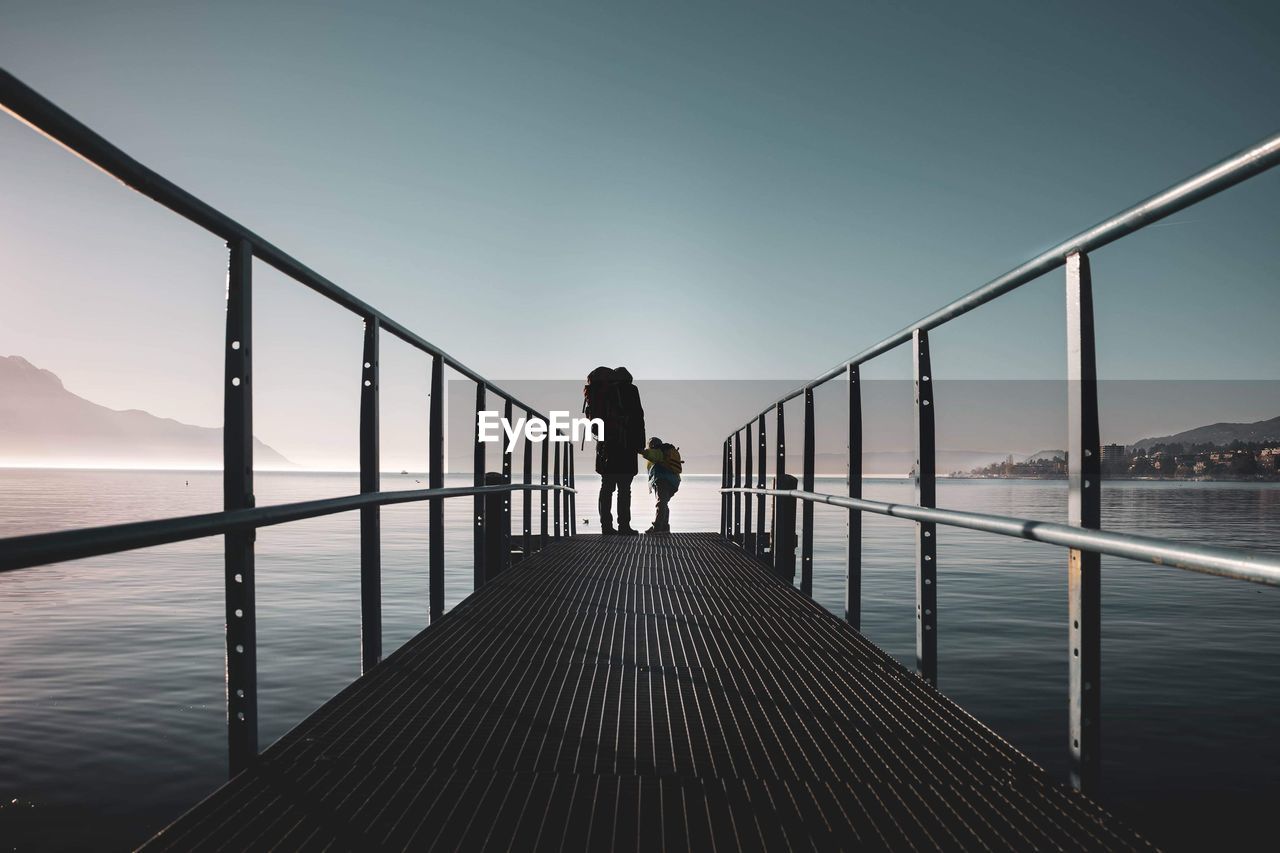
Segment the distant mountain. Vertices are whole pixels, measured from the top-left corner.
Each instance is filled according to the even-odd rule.
[[[1067,456],[1067,450],[1051,449],[1049,450],[1041,450],[1034,453],[1027,457],[1023,462],[1031,462],[1039,460],[1052,460],[1055,458],[1061,458],[1065,459]]]
[[[1141,439],[1133,445],[1141,449],[1146,449],[1156,444],[1200,444],[1227,445],[1236,440],[1248,442],[1280,441],[1280,416],[1252,423],[1217,423],[1188,430],[1168,436]]]
[[[116,411],[70,393],[54,373],[38,368],[19,356],[0,357],[0,465],[83,465],[125,467],[222,467],[222,429],[188,425],[139,410]],[[255,467],[291,467],[292,463],[274,449],[254,439]]]

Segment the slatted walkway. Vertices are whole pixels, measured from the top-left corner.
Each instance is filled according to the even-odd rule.
[[[258,766],[225,786],[151,841],[147,850],[614,849],[1121,849],[1147,846],[1145,842],[1090,801],[1072,792],[854,631],[713,534],[679,534],[668,537],[579,537],[558,542],[481,590],[336,697],[264,753]]]

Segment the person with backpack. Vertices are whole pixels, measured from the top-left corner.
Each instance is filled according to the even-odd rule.
[[[605,534],[638,535],[631,525],[631,482],[638,472],[638,455],[644,448],[646,434],[643,409],[639,393],[628,370],[624,367],[613,369],[598,367],[589,374],[584,390],[584,412],[588,418],[600,418],[604,425],[603,440],[597,440],[595,470],[601,477],[599,508],[601,532]],[[613,524],[612,503],[615,490],[617,494],[617,529]]]
[[[670,533],[669,516],[669,502],[678,489],[681,481],[682,461],[678,448],[669,443],[664,443],[659,437],[652,437],[646,450],[641,451],[641,455],[647,460],[648,476],[651,491],[656,494],[656,513],[654,523],[645,533],[649,534]]]

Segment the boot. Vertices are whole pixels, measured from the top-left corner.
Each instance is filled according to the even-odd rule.
[[[625,536],[634,536],[639,535],[638,532],[629,526],[620,526],[616,532],[620,535]]]

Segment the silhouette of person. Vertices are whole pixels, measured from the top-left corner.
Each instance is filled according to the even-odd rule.
[[[637,535],[631,524],[631,482],[638,472],[638,455],[644,448],[646,440],[644,413],[639,392],[629,371],[624,367],[613,369],[598,367],[590,373],[584,391],[584,411],[588,417],[602,419],[604,426],[604,439],[596,443],[595,471],[601,476],[599,507],[602,534]],[[617,494],[617,529],[611,512],[615,490]]]

